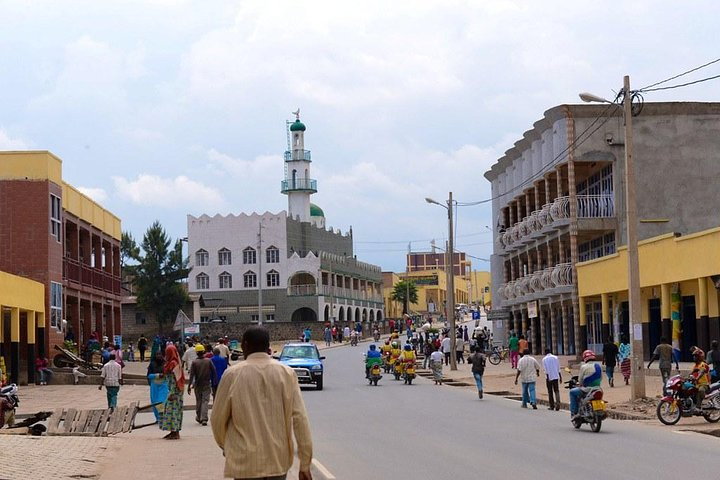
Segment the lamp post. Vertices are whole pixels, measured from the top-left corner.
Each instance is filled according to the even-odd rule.
[[[641,317],[641,297],[639,271],[639,260],[637,240],[637,211],[633,154],[632,105],[632,98],[629,75],[624,76],[623,99],[625,130],[625,161],[626,227],[628,262],[628,295],[631,330],[630,334],[632,347],[631,367],[634,377],[631,388],[631,401],[645,397],[645,376],[643,356],[642,322]],[[580,93],[580,99],[587,102],[615,103],[600,97],[587,93]]]
[[[451,334],[451,353],[450,357],[451,363],[451,370],[457,370],[456,347],[455,310],[454,283],[454,252],[453,229],[453,207],[452,192],[449,192],[449,197],[446,205],[427,197],[425,199],[427,203],[438,205],[444,207],[448,212],[448,262],[449,270],[447,282],[448,286],[447,303],[447,311]]]

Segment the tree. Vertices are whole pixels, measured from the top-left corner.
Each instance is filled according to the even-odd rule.
[[[409,296],[410,303],[417,303],[418,299],[416,284],[413,281],[401,280],[394,285],[391,297],[394,301],[402,302],[404,313],[409,313],[408,294]]]
[[[187,294],[182,282],[188,275],[187,263],[182,257],[182,240],[175,240],[174,248],[170,249],[171,241],[159,221],[155,221],[145,233],[141,247],[142,252],[137,254],[138,264],[134,266],[134,282],[136,289],[138,306],[156,318],[160,331],[166,322],[174,320],[176,313],[187,300]],[[128,240],[128,247],[132,246]]]
[[[121,238],[120,251],[121,255],[120,259],[121,267],[123,274],[133,274],[133,265],[128,265],[128,261],[132,260],[136,262],[139,261],[140,255],[140,247],[138,246],[136,241],[130,232],[122,232]]]

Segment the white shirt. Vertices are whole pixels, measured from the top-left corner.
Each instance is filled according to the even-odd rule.
[[[458,337],[457,339],[456,337],[456,351],[464,351],[464,341],[463,339]]]
[[[433,362],[442,362],[442,360],[443,356],[441,352],[436,350],[437,351],[433,351],[430,356],[430,361]]]
[[[184,362],[187,371],[188,370],[189,372],[190,365],[195,358],[197,358],[197,354],[194,348],[195,347],[187,347],[182,357],[182,362]]]
[[[107,387],[113,387],[120,386],[120,380],[122,377],[122,370],[120,364],[114,360],[110,360],[103,366],[101,372],[101,376],[104,380],[104,385]]]
[[[346,326],[343,330],[343,336],[345,337],[349,337],[350,335],[350,328]]]
[[[540,369],[539,363],[530,355],[525,355],[519,360],[518,364],[517,369],[520,373],[520,381],[523,383],[532,383],[537,381],[537,375],[536,371]]]
[[[441,348],[444,353],[450,352],[451,350],[451,339],[450,337],[446,337],[442,340],[441,344]]]
[[[560,367],[558,358],[554,354],[549,353],[542,359],[543,368],[546,373],[548,380],[558,380],[560,377]]]

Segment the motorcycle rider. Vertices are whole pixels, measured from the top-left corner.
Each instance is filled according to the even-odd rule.
[[[370,378],[370,370],[374,364],[381,365],[382,363],[382,356],[380,351],[378,351],[375,344],[371,344],[367,353],[366,354],[365,368],[366,374],[366,378]]]
[[[390,359],[390,363],[391,365],[395,363],[398,359],[400,356],[402,352],[400,348],[399,344],[397,341],[393,341],[391,344]]]
[[[570,408],[571,418],[575,417],[578,413],[580,400],[585,393],[587,387],[597,387],[601,385],[602,375],[602,370],[599,364],[595,363],[595,353],[591,350],[585,350],[582,355],[583,361],[579,372],[577,386],[571,389],[569,393],[570,401]]]
[[[414,365],[417,357],[415,352],[413,349],[411,344],[407,343],[404,346],[404,350],[400,353],[399,360],[404,364],[410,364]]]
[[[697,347],[693,347],[692,352],[694,363],[691,375],[695,382],[697,387],[696,402],[696,407],[695,405],[696,412],[701,409],[701,405],[710,382],[709,366],[705,361],[704,351]]]

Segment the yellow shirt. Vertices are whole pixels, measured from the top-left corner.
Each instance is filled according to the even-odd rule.
[[[285,475],[290,468],[293,460],[293,433],[297,444],[301,470],[308,471],[312,458],[312,440],[305,406],[294,371],[276,361],[264,352],[250,354],[245,361],[228,368],[223,375],[213,404],[211,420],[213,434],[216,442],[223,449],[225,457],[224,477],[239,478],[250,478]]]

